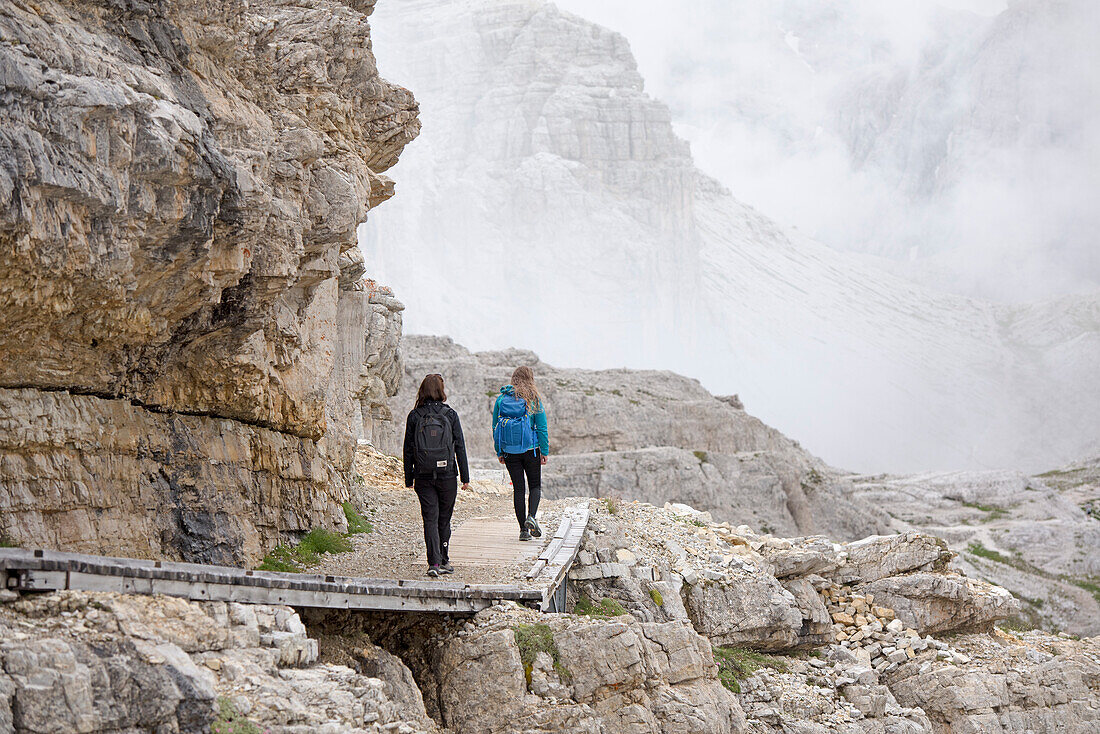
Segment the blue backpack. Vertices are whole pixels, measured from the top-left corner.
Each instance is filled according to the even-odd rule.
[[[503,394],[499,402],[499,420],[494,430],[494,440],[500,452],[511,454],[522,454],[537,447],[538,441],[532,418],[530,417],[526,401],[513,395]]]

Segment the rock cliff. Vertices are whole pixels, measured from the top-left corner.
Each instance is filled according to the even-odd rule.
[[[70,549],[222,562],[251,560],[287,532],[336,523],[362,421],[362,405],[375,406],[392,369],[392,339],[384,336],[400,307],[360,281],[365,269],[354,235],[367,210],[393,195],[393,183],[382,174],[420,129],[412,94],[379,78],[366,23],[372,0],[299,4],[277,0],[181,0],[169,2],[6,2],[0,13],[0,241],[5,266],[0,279],[0,529],[13,541]],[[376,382],[362,376],[367,358],[375,359]]]

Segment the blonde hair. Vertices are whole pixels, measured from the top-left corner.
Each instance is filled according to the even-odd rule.
[[[534,413],[539,411],[541,404],[541,397],[535,384],[533,372],[528,366],[520,366],[514,370],[511,380],[516,395],[526,401],[529,411]]]

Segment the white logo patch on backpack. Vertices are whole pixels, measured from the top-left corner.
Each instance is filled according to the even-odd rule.
[[[437,468],[447,468],[449,464],[449,462],[445,460],[441,460],[443,461],[437,461],[436,464]]]

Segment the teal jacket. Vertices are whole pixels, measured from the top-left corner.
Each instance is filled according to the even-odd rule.
[[[540,399],[538,412],[531,415],[533,423],[538,439],[540,455],[549,456],[549,444],[547,419],[543,403]],[[493,434],[495,435],[497,425],[500,419],[499,414],[500,395],[498,395],[493,407]],[[511,384],[503,386],[500,390],[501,395],[514,395],[514,388]],[[499,448],[497,448],[498,456],[500,453]]]

